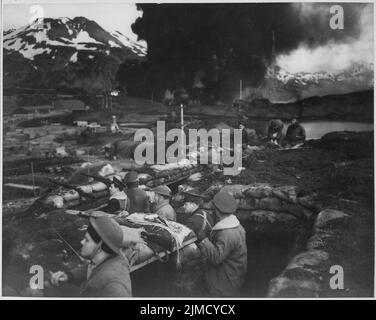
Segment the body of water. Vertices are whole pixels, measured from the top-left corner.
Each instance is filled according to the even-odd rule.
[[[304,121],[300,124],[306,129],[306,135],[307,139],[319,139],[324,135],[330,132],[341,131],[351,131],[358,132],[373,131],[373,124],[371,123],[352,122],[332,121],[310,121],[304,122]],[[285,123],[286,131],[289,123]]]
[[[349,131],[360,132],[373,131],[374,128],[373,123],[356,122],[336,121],[326,121],[318,120],[316,121],[313,120],[309,121],[302,121],[301,125],[305,128],[307,140],[312,139],[319,139],[326,134],[330,132],[341,131]],[[249,125],[250,128],[254,128],[259,133],[266,135],[267,133],[267,128],[269,120],[250,120]],[[283,134],[285,134],[290,123],[285,121],[284,125]]]

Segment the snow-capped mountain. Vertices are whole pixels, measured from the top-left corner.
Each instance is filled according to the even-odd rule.
[[[355,63],[349,68],[343,71],[335,73],[322,71],[324,72],[309,73],[305,72],[295,73],[290,73],[276,65],[273,64],[267,68],[265,80],[259,89],[259,93],[265,98],[273,102],[292,102],[314,96],[321,96],[337,94],[342,94],[365,90],[372,88],[374,84],[373,63]]]
[[[143,60],[147,53],[147,49],[143,42],[134,41],[117,31],[109,32],[100,27],[96,22],[82,17],[77,17],[73,19],[65,18],[54,19],[48,18],[40,20],[16,30],[10,30],[4,34],[3,40],[4,56],[4,86],[8,87],[16,85],[27,86],[54,87],[52,88],[64,87],[84,89],[88,91],[95,91],[103,88],[105,82],[110,85],[116,74],[119,65],[126,60]]]

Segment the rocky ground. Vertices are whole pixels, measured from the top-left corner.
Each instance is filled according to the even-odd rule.
[[[232,186],[266,183],[275,189],[281,186],[295,186],[301,197],[305,195],[314,196],[315,207],[308,219],[271,210],[272,213],[265,213],[265,205],[276,205],[276,200],[261,202],[262,211],[239,211],[238,215],[248,232],[248,276],[242,292],[243,297],[296,297],[307,296],[330,297],[356,297],[373,295],[374,256],[374,178],[373,133],[357,133],[344,132],[328,134],[319,140],[307,142],[303,148],[295,150],[283,150],[265,149],[254,152],[243,160],[244,170],[237,177],[224,177],[221,173],[209,174],[195,184],[203,191],[220,183]],[[74,219],[60,211],[56,211],[36,217],[19,215],[30,203],[27,198],[18,202],[12,198],[12,203],[3,203],[3,226],[13,229],[12,238],[15,245],[8,267],[4,267],[3,282],[8,283],[23,295],[68,296],[77,295],[77,288],[68,286],[58,292],[49,286],[42,293],[26,289],[31,276],[29,271],[31,265],[40,264],[47,270],[54,271],[76,265],[78,261],[71,249],[56,235],[55,228],[77,251],[80,247],[79,241],[84,232],[81,228],[86,222],[84,218]],[[158,262],[132,274],[135,296],[170,296],[201,295],[197,292],[184,290],[182,278],[176,277],[171,281],[171,265]],[[341,265],[344,271],[344,290],[333,290],[329,285],[331,275],[329,271],[332,265]],[[123,120],[132,121],[155,121],[159,116],[149,111],[149,118],[139,114],[134,101],[127,101],[135,116]],[[42,182],[46,180],[48,173],[43,173],[38,176]],[[16,178],[21,182],[30,178],[21,176]],[[97,160],[92,156],[91,161]]]

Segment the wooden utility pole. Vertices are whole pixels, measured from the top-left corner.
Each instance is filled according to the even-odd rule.
[[[34,173],[33,162],[31,162],[31,170],[32,176],[33,192],[34,196],[36,196],[35,189],[35,180]]]
[[[185,142],[186,142],[184,138],[185,137],[184,134],[184,106],[182,103],[180,106],[181,115],[180,113],[181,117],[181,142],[183,145],[183,149],[185,146]]]

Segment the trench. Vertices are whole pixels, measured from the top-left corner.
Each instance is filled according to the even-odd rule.
[[[246,231],[247,239],[248,258],[247,267],[247,274],[244,285],[241,291],[241,297],[265,297],[268,291],[269,281],[280,274],[294,255],[303,250],[306,238],[310,233],[308,226],[302,226],[300,231],[282,230],[256,232],[257,226],[246,223],[242,223]],[[172,257],[167,261],[163,262],[157,261],[131,273],[132,288],[134,297],[205,297],[204,284],[202,280],[197,287],[189,287],[190,283],[189,279],[185,279],[186,282],[181,283],[181,278],[175,264],[176,258]],[[19,258],[19,260],[12,263],[12,267],[3,273],[3,281],[10,284],[15,288],[20,291],[27,286],[30,278],[29,270],[29,266],[23,259]],[[58,289],[56,288],[47,288],[44,292],[46,297],[61,296],[59,297],[79,296],[79,288],[71,285],[64,285]],[[53,267],[58,261],[55,256],[50,256],[52,270],[57,270],[60,266]]]
[[[247,265],[247,273],[244,285],[241,291],[241,297],[266,297],[270,280],[280,275],[294,255],[304,250],[305,242],[309,235],[311,226],[301,221],[291,229],[283,225],[270,225],[265,228],[265,222],[244,221],[239,217],[241,223],[246,230],[248,258]],[[198,286],[190,287],[190,280],[181,283],[181,275],[177,272],[173,256],[166,262],[155,262],[131,273],[133,297],[198,297],[205,296],[203,285],[204,281],[200,282]],[[23,261],[13,261],[13,267],[10,273],[3,273],[3,279],[19,290],[26,287],[30,278],[29,269]],[[49,288],[45,291],[45,295],[50,297],[57,296],[79,296],[78,287],[68,285],[56,290]],[[25,220],[23,224],[24,232],[31,233],[40,228],[44,220],[33,220],[33,224],[28,224]],[[175,194],[179,183],[175,183],[169,186]],[[53,261],[48,262],[53,264],[57,262],[55,255]],[[59,250],[51,249],[56,252]]]
[[[241,297],[266,297],[270,280],[278,276],[284,269],[292,258],[300,248],[304,247],[304,241],[309,232],[307,228],[302,228],[307,234],[299,234],[288,232],[269,233],[251,232],[247,232],[247,248],[248,252],[247,263],[247,275],[241,293]],[[175,282],[177,273],[173,264],[168,262],[155,262],[140,270],[133,272],[131,276],[132,280],[133,293],[135,297],[205,297],[204,288],[199,286],[193,290],[181,288],[178,289]]]
[[[247,235],[248,262],[246,279],[243,287],[242,294],[245,297],[264,297],[266,296],[270,280],[279,275],[289,262],[290,255],[295,243],[296,236],[289,234],[262,234],[252,233]]]

